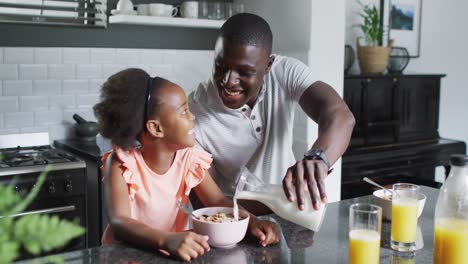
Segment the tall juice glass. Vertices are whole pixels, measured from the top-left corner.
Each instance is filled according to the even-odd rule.
[[[416,245],[415,246],[417,232],[418,210],[418,206],[419,186],[413,184],[403,183],[393,184],[392,207],[391,239],[391,248],[398,251],[405,252],[415,251]]]
[[[352,204],[350,208],[349,227],[349,264],[378,264],[380,256],[380,237],[382,213],[381,207],[375,205],[363,203]]]

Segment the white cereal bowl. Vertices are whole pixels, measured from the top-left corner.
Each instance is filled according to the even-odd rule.
[[[387,220],[391,220],[392,218],[392,200],[385,196],[388,196],[388,191],[384,196],[384,190],[380,189],[373,192],[374,200],[376,204],[382,208],[382,212],[383,218]],[[423,210],[426,201],[426,197],[423,193],[419,193],[418,202],[418,217],[420,216]]]
[[[239,217],[241,220],[234,222],[216,223],[204,221],[197,218],[203,215],[207,215],[211,216],[217,213],[233,214],[233,208],[227,207],[208,207],[196,210],[192,212],[192,218],[193,228],[196,233],[208,236],[209,237],[208,242],[211,246],[221,248],[230,248],[234,246],[243,239],[246,233],[249,221],[249,215],[246,210],[239,209]]]

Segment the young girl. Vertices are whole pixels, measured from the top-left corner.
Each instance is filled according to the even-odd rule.
[[[181,87],[160,77],[151,78],[145,71],[138,69],[126,69],[112,76],[104,83],[101,93],[101,101],[94,107],[102,135],[112,140],[113,150],[105,154],[102,160],[104,169],[108,158],[111,165],[105,180],[105,190],[110,222],[103,235],[102,243],[107,244],[124,241],[137,245],[162,250],[185,261],[190,261],[210,250],[207,237],[185,230],[187,224],[188,216],[176,206],[179,200],[188,205],[188,196],[192,188],[205,206],[232,206],[232,201],[226,198],[208,173],[208,169],[212,160],[211,155],[200,149],[195,148],[194,122],[195,118],[188,108],[186,95]],[[271,222],[258,220],[251,214],[249,228],[252,234],[259,239],[262,246],[279,242],[277,226]],[[141,144],[138,148],[134,145],[136,140]]]

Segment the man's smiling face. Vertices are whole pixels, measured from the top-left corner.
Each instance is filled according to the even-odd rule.
[[[246,104],[253,107],[263,83],[263,78],[271,66],[272,60],[270,57],[270,52],[264,48],[251,45],[244,45],[226,40],[222,37],[219,37],[216,44],[215,51],[215,57],[213,75],[214,81],[221,99],[226,107],[237,109]]]

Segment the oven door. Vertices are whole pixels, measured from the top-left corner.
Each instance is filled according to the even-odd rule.
[[[74,221],[86,229],[86,222],[85,199],[84,195],[82,196],[78,196],[54,198],[40,199],[35,200],[29,205],[27,209],[14,216],[20,217],[25,215],[40,214],[56,215],[61,219],[66,219],[70,221]],[[86,234],[73,240],[63,247],[50,252],[45,253],[39,256],[42,256],[59,253],[76,250],[85,249],[86,247],[87,236]],[[33,257],[37,257],[22,251],[20,259],[24,259]]]

